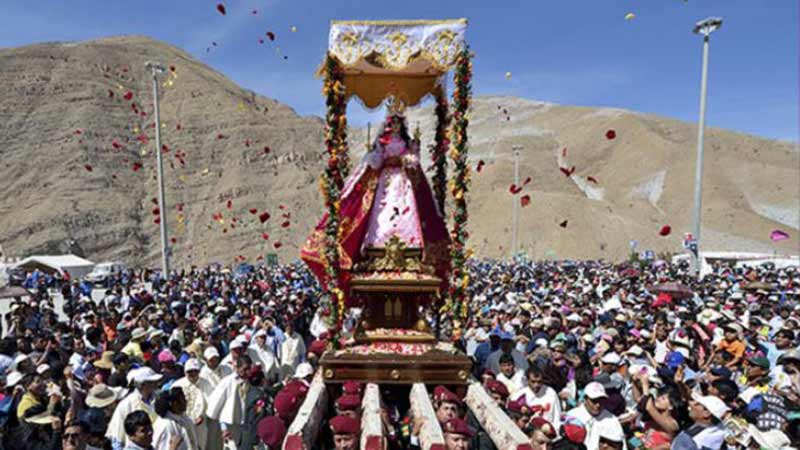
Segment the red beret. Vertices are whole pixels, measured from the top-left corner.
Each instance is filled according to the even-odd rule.
[[[316,340],[310,343],[308,348],[308,352],[314,354],[320,358],[327,348],[328,342],[325,340]]]
[[[508,401],[506,407],[509,412],[513,412],[527,415],[531,413],[531,409],[528,407],[524,394],[516,400]]]
[[[352,381],[347,381],[343,383],[343,393],[347,395],[356,395],[360,396],[362,392],[362,386],[360,383],[350,380]]]
[[[277,416],[267,416],[257,423],[257,433],[262,442],[271,449],[278,449],[283,441],[286,433],[286,427],[282,420]]]
[[[485,368],[482,374],[482,376],[489,376],[494,377],[497,375],[489,368]]]
[[[290,392],[301,398],[305,398],[310,388],[302,381],[297,379],[294,379],[285,385],[282,391]]]
[[[292,392],[287,392],[286,390],[282,390],[275,396],[274,403],[274,408],[276,413],[282,420],[289,421],[293,419],[300,405],[300,399]]]
[[[359,409],[361,405],[361,398],[357,395],[343,395],[336,400],[336,408],[342,411],[354,411]]]
[[[360,430],[360,425],[359,421],[349,416],[338,415],[332,418],[329,423],[331,428],[334,434],[358,434]]]
[[[509,393],[508,389],[505,384],[499,381],[495,380],[490,380],[486,383],[486,387],[489,391],[489,392],[498,394],[504,399],[508,397]]]
[[[434,401],[441,402],[455,403],[455,404],[459,405],[463,404],[461,400],[458,396],[448,389],[441,385],[439,385],[434,388],[434,393],[433,395]]]
[[[534,417],[531,421],[532,426],[544,434],[549,438],[552,439],[556,437],[556,431],[551,423],[545,419],[541,417]]]
[[[473,437],[473,431],[469,427],[465,421],[461,419],[456,417],[448,420],[443,424],[442,428],[443,432],[453,434],[457,434],[469,437]]]

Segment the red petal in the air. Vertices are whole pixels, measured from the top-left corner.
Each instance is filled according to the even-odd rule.
[[[226,13],[226,9],[224,5],[220,3],[215,7],[220,14],[225,15]]]
[[[527,177],[524,181],[522,185],[523,186],[524,186],[530,183],[532,179],[532,177]]]
[[[559,226],[563,228],[566,228],[568,224],[568,220],[564,220],[563,222],[559,223]]]
[[[268,31],[267,30],[266,35],[270,41],[274,41],[276,37],[274,33],[270,31]]]
[[[124,99],[129,101],[130,100],[133,98],[133,94],[131,91],[127,91],[123,96]]]
[[[523,207],[525,207],[529,205],[531,200],[529,195],[525,194],[527,195],[523,195],[520,199],[521,205]]]
[[[262,238],[265,240],[269,240],[269,234],[265,232],[263,233],[262,234]]]
[[[142,167],[142,164],[138,162],[135,162],[132,167],[132,169],[134,172],[138,172]]]
[[[256,208],[252,208],[250,210],[249,208],[249,212],[253,215],[256,215],[258,211]]]
[[[290,226],[290,221],[286,220],[288,221],[285,221],[280,225],[284,228],[286,228]]]
[[[664,225],[659,231],[659,235],[665,237],[671,234],[671,226],[669,225]]]
[[[228,200],[226,204],[227,208],[228,209],[232,209],[232,200]]]
[[[84,166],[85,170],[89,171],[87,172],[91,172],[93,171],[93,167],[91,165],[87,164],[85,165]]]
[[[270,215],[267,211],[263,212],[259,215],[259,220],[262,224],[267,221],[270,217]]]
[[[515,195],[522,191],[522,187],[517,187],[515,184],[511,184],[509,188],[509,192],[514,195]]]
[[[562,157],[566,157],[567,155],[567,147],[564,147],[561,152],[562,156]]]
[[[479,174],[481,172],[485,163],[483,160],[479,160],[476,167],[476,170]]]
[[[589,181],[595,184],[597,184],[599,183],[597,179],[596,178],[592,176],[588,176],[587,179]]]
[[[282,243],[278,241],[273,244],[275,249],[277,249],[281,247],[282,245]]]
[[[612,140],[615,139],[616,135],[616,134],[615,130],[611,129],[610,129],[606,132],[605,136],[608,140]]]

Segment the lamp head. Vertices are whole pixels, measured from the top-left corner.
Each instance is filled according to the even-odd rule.
[[[155,72],[156,73],[163,73],[167,70],[166,69],[162,64],[157,62],[148,61],[145,63],[145,67]]]
[[[706,36],[710,35],[714,31],[722,27],[722,18],[718,17],[710,17],[699,21],[696,23],[693,29],[693,33],[698,34],[702,34]]]

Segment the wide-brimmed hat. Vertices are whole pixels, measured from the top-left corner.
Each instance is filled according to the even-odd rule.
[[[142,339],[146,337],[148,333],[147,332],[144,328],[139,327],[139,328],[134,329],[131,334],[131,338],[129,339],[133,340]]]
[[[101,369],[109,370],[113,368],[113,358],[116,352],[110,351],[106,351],[102,353],[101,358],[93,362],[94,367]]]
[[[119,399],[116,392],[106,385],[101,383],[94,386],[88,392],[85,402],[87,406],[95,408],[104,408],[112,404]]]

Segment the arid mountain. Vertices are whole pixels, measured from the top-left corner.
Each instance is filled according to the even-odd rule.
[[[179,49],[144,37],[122,37],[75,43],[55,43],[0,50],[0,190],[0,242],[8,255],[57,252],[69,241],[94,260],[121,259],[133,264],[158,264],[159,238],[156,215],[155,145],[150,81],[143,62],[154,59],[174,68],[161,79],[161,124],[171,246],[176,267],[217,261],[228,263],[240,255],[250,260],[275,251],[284,260],[292,259],[323,209],[317,181],[322,165],[323,120],[298,116],[291,108],[243,89]],[[523,195],[531,195],[531,204],[519,211],[520,249],[535,257],[617,259],[629,254],[629,240],[639,240],[639,249],[679,252],[682,233],[691,229],[696,125],[622,110],[561,106],[516,98],[476,97],[470,131],[472,166],[484,161],[482,172],[473,172],[470,205],[472,240],[477,255],[506,256],[510,250],[512,205]],[[800,224],[800,156],[795,145],[711,128],[707,132],[702,238],[706,249],[797,253]],[[424,144],[431,142],[433,119],[431,106],[410,113],[410,125],[420,124]],[[519,195],[511,195],[514,145],[521,145],[520,181],[532,178]],[[354,162],[364,150],[364,130],[350,130]],[[788,231],[792,238],[774,245],[768,237],[773,228]],[[658,233],[663,225],[671,225],[673,234],[662,238]],[[569,179],[558,168],[574,166],[576,171]],[[609,128],[617,133],[613,141],[604,137]],[[258,216],[266,211],[272,216],[262,223]]]

